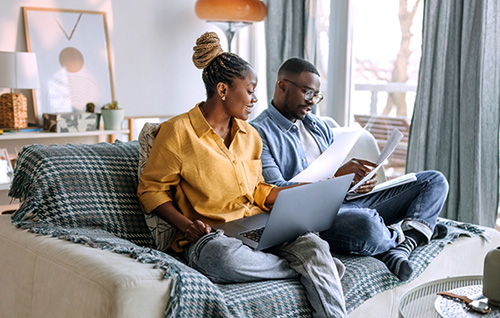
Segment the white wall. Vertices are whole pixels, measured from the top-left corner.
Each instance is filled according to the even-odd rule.
[[[217,27],[197,18],[194,11],[195,0],[174,1],[170,0],[149,0],[145,1],[129,0],[0,0],[0,51],[26,51],[26,43],[21,6],[100,11],[105,11],[107,16],[115,92],[115,96],[121,107],[125,108],[127,116],[175,115],[186,111],[205,98],[205,91],[201,78],[201,71],[195,68],[191,59],[193,47],[198,36],[207,31],[216,31],[225,46],[224,35]]]

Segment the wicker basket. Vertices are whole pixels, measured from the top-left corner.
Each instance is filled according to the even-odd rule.
[[[27,120],[28,116],[27,111],[27,99],[23,94],[19,93],[5,93],[0,96],[0,127],[5,128],[25,128],[29,126]]]

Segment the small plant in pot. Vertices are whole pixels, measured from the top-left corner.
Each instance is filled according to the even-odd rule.
[[[104,125],[104,130],[121,130],[123,119],[124,121],[124,109],[118,107],[118,101],[113,101],[106,104],[101,107],[101,115],[103,119]]]

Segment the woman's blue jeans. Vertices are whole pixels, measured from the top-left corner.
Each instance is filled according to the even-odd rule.
[[[238,239],[225,236],[221,230],[217,231],[204,236],[185,250],[184,254],[189,266],[199,271],[216,283],[238,283],[274,279],[299,278],[304,287],[309,301],[313,309],[313,317],[347,317],[340,278],[343,274],[345,268],[339,260],[331,256],[328,244],[316,234],[310,233],[301,236],[295,240],[277,247],[271,253],[256,251],[245,245]]]
[[[331,251],[337,253],[363,255],[377,255],[395,247],[402,239],[401,232],[387,226],[402,222],[401,227],[403,231],[413,229],[421,233],[430,241],[431,237],[448,192],[448,183],[444,176],[438,171],[425,171],[416,174],[416,181],[373,194],[349,201],[345,200],[332,227],[319,235],[330,244]]]

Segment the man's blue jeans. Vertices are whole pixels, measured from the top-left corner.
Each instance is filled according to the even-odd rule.
[[[342,263],[337,259],[332,257],[327,243],[316,234],[310,233],[301,236],[295,240],[277,247],[270,253],[254,250],[243,244],[240,240],[226,236],[219,230],[204,236],[186,250],[184,254],[189,266],[199,271],[217,283],[236,283],[275,279],[299,278],[304,287],[309,301],[313,309],[313,317],[347,317],[340,279],[345,269]]]
[[[398,231],[386,227],[402,221],[401,227],[403,231],[414,229],[430,240],[439,214],[442,208],[448,192],[448,183],[443,175],[437,171],[425,171],[416,174],[417,181],[349,201],[345,200],[333,225],[330,229],[320,233],[321,237],[329,243],[332,252],[347,254],[368,255],[377,255],[395,247],[402,239]]]

